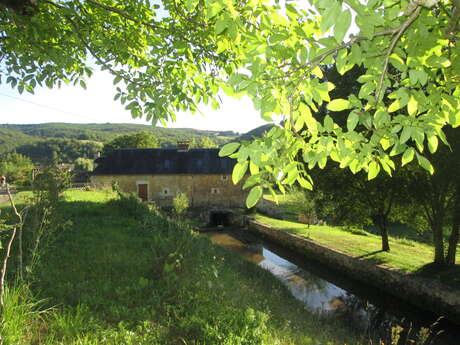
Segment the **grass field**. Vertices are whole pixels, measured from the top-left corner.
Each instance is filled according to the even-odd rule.
[[[429,267],[433,260],[434,254],[433,247],[428,244],[406,239],[390,237],[390,252],[385,252],[381,251],[381,237],[359,229],[350,229],[346,227],[312,225],[309,227],[305,224],[283,220],[275,219],[260,214],[256,214],[255,219],[261,223],[299,235],[331,248],[341,251],[348,254],[368,260],[376,264],[381,264],[410,273],[418,273],[423,274],[434,279],[438,279],[460,290],[460,264],[452,268],[442,270],[440,269],[434,270]]]
[[[260,344],[359,344],[351,331],[344,327],[346,320],[329,320],[310,314],[294,299],[283,285],[268,272],[212,244],[209,240],[194,233],[187,225],[167,218],[132,199],[126,198],[118,199],[109,192],[87,191],[70,191],[65,193],[65,200],[58,205],[58,212],[68,225],[43,252],[28,284],[10,284],[6,298],[6,308],[1,320],[1,332],[6,344],[28,345],[37,344],[93,345],[210,344],[244,345]]]

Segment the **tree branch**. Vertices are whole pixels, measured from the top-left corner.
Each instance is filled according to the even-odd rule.
[[[141,21],[131,16],[127,13],[124,11],[117,8],[102,4],[94,0],[85,0],[85,1],[105,10],[118,14],[124,18],[130,21],[147,26],[153,29],[155,29],[166,30],[160,26],[157,25],[149,22]]]
[[[395,28],[383,30],[376,33],[370,38],[363,36],[351,36],[351,39],[349,41],[338,46],[330,49],[316,57],[307,63],[298,67],[293,70],[288,74],[286,73],[282,76],[275,77],[271,78],[266,78],[262,80],[273,80],[285,78],[302,69],[307,68],[307,72],[312,69],[318,65],[326,58],[332,54],[337,53],[340,49],[347,48],[358,42],[371,39],[375,37],[394,35],[402,30],[401,35],[407,27],[403,29],[405,22],[402,25]]]
[[[383,89],[384,79],[388,69],[389,58],[401,36],[404,32],[412,23],[418,16],[421,10],[421,6],[417,6],[410,15],[407,19],[399,28],[392,40],[388,49],[384,62],[384,67],[379,81],[379,85],[376,94],[375,99],[376,105],[380,100]]]
[[[454,7],[450,20],[448,28],[446,30],[446,36],[451,40],[454,38],[457,31],[458,22],[460,15],[460,0],[452,0]]]
[[[13,231],[8,242],[5,253],[2,263],[2,268],[0,278],[0,307],[3,308],[4,306],[4,300],[3,300],[6,271],[8,261],[10,256],[11,248],[15,238],[17,230],[17,225],[12,227]],[[7,183],[6,189],[12,208],[15,214],[19,219],[20,221],[19,226],[22,222],[22,217],[19,212],[18,212],[10,191],[8,184]]]

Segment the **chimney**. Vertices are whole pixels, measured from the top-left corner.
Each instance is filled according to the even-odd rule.
[[[189,141],[178,141],[177,144],[177,151],[180,152],[187,152],[189,149]]]

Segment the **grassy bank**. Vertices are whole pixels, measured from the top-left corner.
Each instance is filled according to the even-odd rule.
[[[23,283],[10,286],[6,298],[6,308],[0,327],[6,344],[30,345],[35,344],[73,344],[77,345],[108,344],[232,344],[357,344],[344,328],[308,313],[270,273],[215,246],[206,238],[199,237],[186,225],[169,220],[155,211],[130,199],[117,200],[107,192],[72,191],[66,194],[66,201],[59,203],[58,212],[69,222],[67,227],[43,254],[27,288]],[[39,315],[36,310],[45,310]]]
[[[442,281],[460,290],[460,278],[458,274],[460,271],[460,264],[446,270],[434,269],[429,269],[430,264],[433,260],[434,254],[433,247],[427,244],[406,239],[390,237],[390,243],[391,251],[387,252],[381,251],[381,237],[362,230],[344,227],[321,225],[312,225],[308,228],[306,224],[272,218],[258,214],[254,217],[258,222],[305,237],[318,243],[326,246],[363,259],[368,260],[376,264],[381,264],[410,273],[419,273]]]

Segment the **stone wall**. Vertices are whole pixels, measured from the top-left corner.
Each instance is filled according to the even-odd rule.
[[[148,200],[156,203],[160,206],[170,206],[174,197],[180,192],[185,193],[189,199],[191,207],[209,207],[213,206],[228,207],[244,207],[247,192],[242,190],[242,183],[235,185],[232,183],[230,175],[212,175],[208,174],[192,175],[179,174],[175,175],[93,175],[91,178],[91,183],[98,187],[110,187],[114,181],[118,181],[121,191],[129,193],[138,193],[138,184],[148,184]]]
[[[460,294],[449,287],[435,281],[413,276],[404,272],[381,265],[376,265],[367,261],[321,245],[300,236],[259,223],[253,220],[248,220],[248,229],[282,246],[290,249],[303,256],[311,258],[344,273],[353,278],[366,284],[371,285],[397,297],[401,298],[423,309],[447,316],[453,322],[460,324]]]

